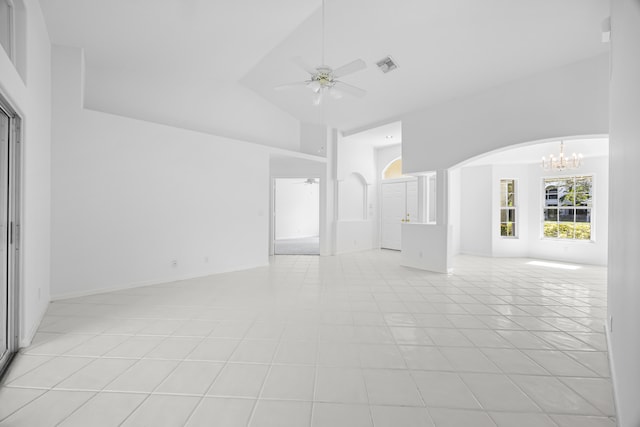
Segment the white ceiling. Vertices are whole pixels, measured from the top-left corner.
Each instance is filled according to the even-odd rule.
[[[371,146],[377,148],[399,144],[402,142],[402,123],[398,121],[375,127],[343,137],[343,141],[347,143],[353,143],[366,144]]]
[[[502,165],[515,164],[523,164],[540,163],[543,157],[549,157],[552,153],[555,157],[559,157],[560,145],[560,140],[553,140],[544,142],[511,147],[486,154],[466,162],[462,166]],[[609,155],[609,142],[608,138],[586,138],[582,139],[570,139],[564,141],[564,150],[565,156],[570,156],[574,153],[578,154],[582,154],[584,158],[607,156]]]
[[[364,99],[329,100],[322,108],[313,107],[308,89],[274,92],[275,85],[306,79],[308,75],[291,62],[292,57],[301,56],[315,66],[320,60],[321,0],[40,0],[53,43],[85,48],[87,68],[87,103],[103,110],[168,124],[214,132],[240,133],[256,123],[261,132],[270,133],[269,123],[281,120],[282,111],[299,121],[325,122],[350,133],[398,118],[404,113],[483,90],[499,84],[604,53],[608,47],[600,42],[600,23],[608,14],[608,0],[456,0],[436,1],[414,0],[326,0],[326,62],[334,68],[358,57],[365,60],[369,68],[343,79],[368,91]],[[399,64],[399,69],[383,75],[374,63],[390,53]]]

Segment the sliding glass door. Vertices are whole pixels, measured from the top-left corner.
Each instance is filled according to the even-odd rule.
[[[13,354],[17,348],[17,284],[18,276],[17,261],[19,245],[19,229],[17,205],[18,195],[18,154],[19,120],[0,97],[0,374],[5,370]]]

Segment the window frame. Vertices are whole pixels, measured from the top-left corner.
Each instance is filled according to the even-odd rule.
[[[594,173],[587,173],[583,174],[578,174],[551,176],[543,176],[541,181],[542,191],[542,197],[539,199],[543,202],[540,211],[541,218],[540,237],[541,240],[581,243],[594,243],[596,240],[596,224],[595,211],[596,205],[595,188],[596,178]],[[591,182],[590,190],[590,204],[587,206],[580,206],[575,204],[575,199],[571,205],[561,205],[558,186],[556,186],[557,202],[557,206],[547,206],[547,192],[546,183],[549,181],[573,180],[575,185],[575,181],[580,178],[589,178]],[[571,238],[557,236],[553,237],[545,235],[545,210],[550,208],[557,210],[556,222],[560,224],[560,210],[564,209],[573,211],[574,236]],[[588,211],[590,230],[590,234],[589,239],[580,239],[575,237],[575,226],[581,222],[576,221],[576,211],[583,209]]]
[[[498,193],[499,203],[499,237],[505,239],[518,239],[519,235],[518,231],[519,227],[518,196],[518,186],[517,179],[513,178],[501,178],[499,181],[499,189]],[[502,232],[502,227],[503,223],[502,218],[503,211],[513,211],[513,221],[508,221],[503,224],[512,224],[512,235],[504,235]],[[507,196],[505,199],[506,203],[503,207],[502,189],[505,182],[507,183],[511,182],[513,186],[513,205],[509,207],[508,196],[509,192],[507,192]]]

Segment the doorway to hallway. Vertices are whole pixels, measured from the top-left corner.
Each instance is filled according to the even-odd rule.
[[[281,178],[274,180],[274,231],[273,254],[278,255],[319,255],[320,251],[319,234],[320,214],[320,203],[319,180],[315,178]]]

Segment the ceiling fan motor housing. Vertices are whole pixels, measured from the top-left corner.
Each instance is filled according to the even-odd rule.
[[[335,83],[332,69],[326,66],[322,66],[317,68],[317,72],[312,76],[311,80],[318,83],[320,85],[320,89],[324,88],[328,88],[332,87]]]

